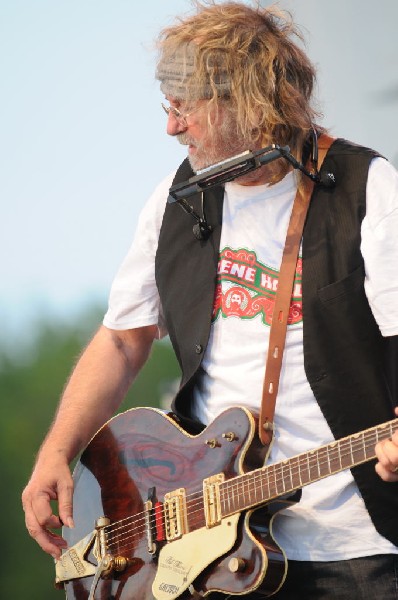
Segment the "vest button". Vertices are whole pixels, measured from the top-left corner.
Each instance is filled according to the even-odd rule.
[[[195,349],[196,354],[201,354],[203,350],[203,348],[201,344],[196,344]]]

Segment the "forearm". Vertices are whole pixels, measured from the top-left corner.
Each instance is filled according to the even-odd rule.
[[[39,452],[34,470],[22,496],[26,525],[30,534],[46,552],[50,553],[55,558],[59,558],[62,548],[66,547],[66,540],[50,531],[63,525],[73,527],[73,482],[68,464],[87,444],[95,433],[112,415],[119,405],[129,386],[148,357],[153,340],[158,332],[156,326],[118,332],[101,327],[80,358],[66,386],[53,423],[47,436]],[[59,516],[52,511],[51,500],[58,500]]]
[[[39,461],[50,455],[64,455],[69,463],[86,445],[99,428],[114,414],[149,353],[154,335],[152,328],[145,328],[135,332],[117,332],[101,327],[83,353],[71,375],[63,394],[53,423],[38,455]]]

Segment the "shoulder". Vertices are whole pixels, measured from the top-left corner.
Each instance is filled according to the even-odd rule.
[[[382,157],[379,153],[371,148],[363,146],[342,138],[337,138],[331,146],[325,158],[322,168],[323,171],[330,172],[334,174],[336,182],[335,191],[338,191],[345,195],[354,193],[356,198],[360,198],[361,203],[365,203],[365,193],[370,166],[375,159]]]
[[[375,158],[370,165],[366,191],[367,201],[367,218],[372,228],[377,228],[387,216],[391,222],[396,214],[398,216],[398,171],[386,160],[382,158]]]
[[[369,170],[368,185],[381,186],[386,186],[392,190],[398,191],[398,171],[389,161],[382,157],[376,157],[371,163]]]
[[[353,156],[365,156],[370,157],[381,156],[380,153],[373,149],[351,141],[344,138],[336,138],[331,146],[328,154],[334,155]]]

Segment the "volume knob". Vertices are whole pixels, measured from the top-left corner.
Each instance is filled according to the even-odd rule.
[[[246,561],[243,559],[238,557],[234,557],[229,560],[228,566],[229,570],[233,573],[240,572],[244,571],[246,567]]]

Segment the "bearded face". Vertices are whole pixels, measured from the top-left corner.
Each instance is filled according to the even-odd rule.
[[[204,110],[196,114],[196,123],[185,131],[176,136],[180,143],[188,146],[188,155],[191,166],[195,172],[227,159],[249,149],[253,149],[253,141],[243,139],[237,135],[236,121],[234,115],[224,107],[220,105],[217,115],[208,115]]]

